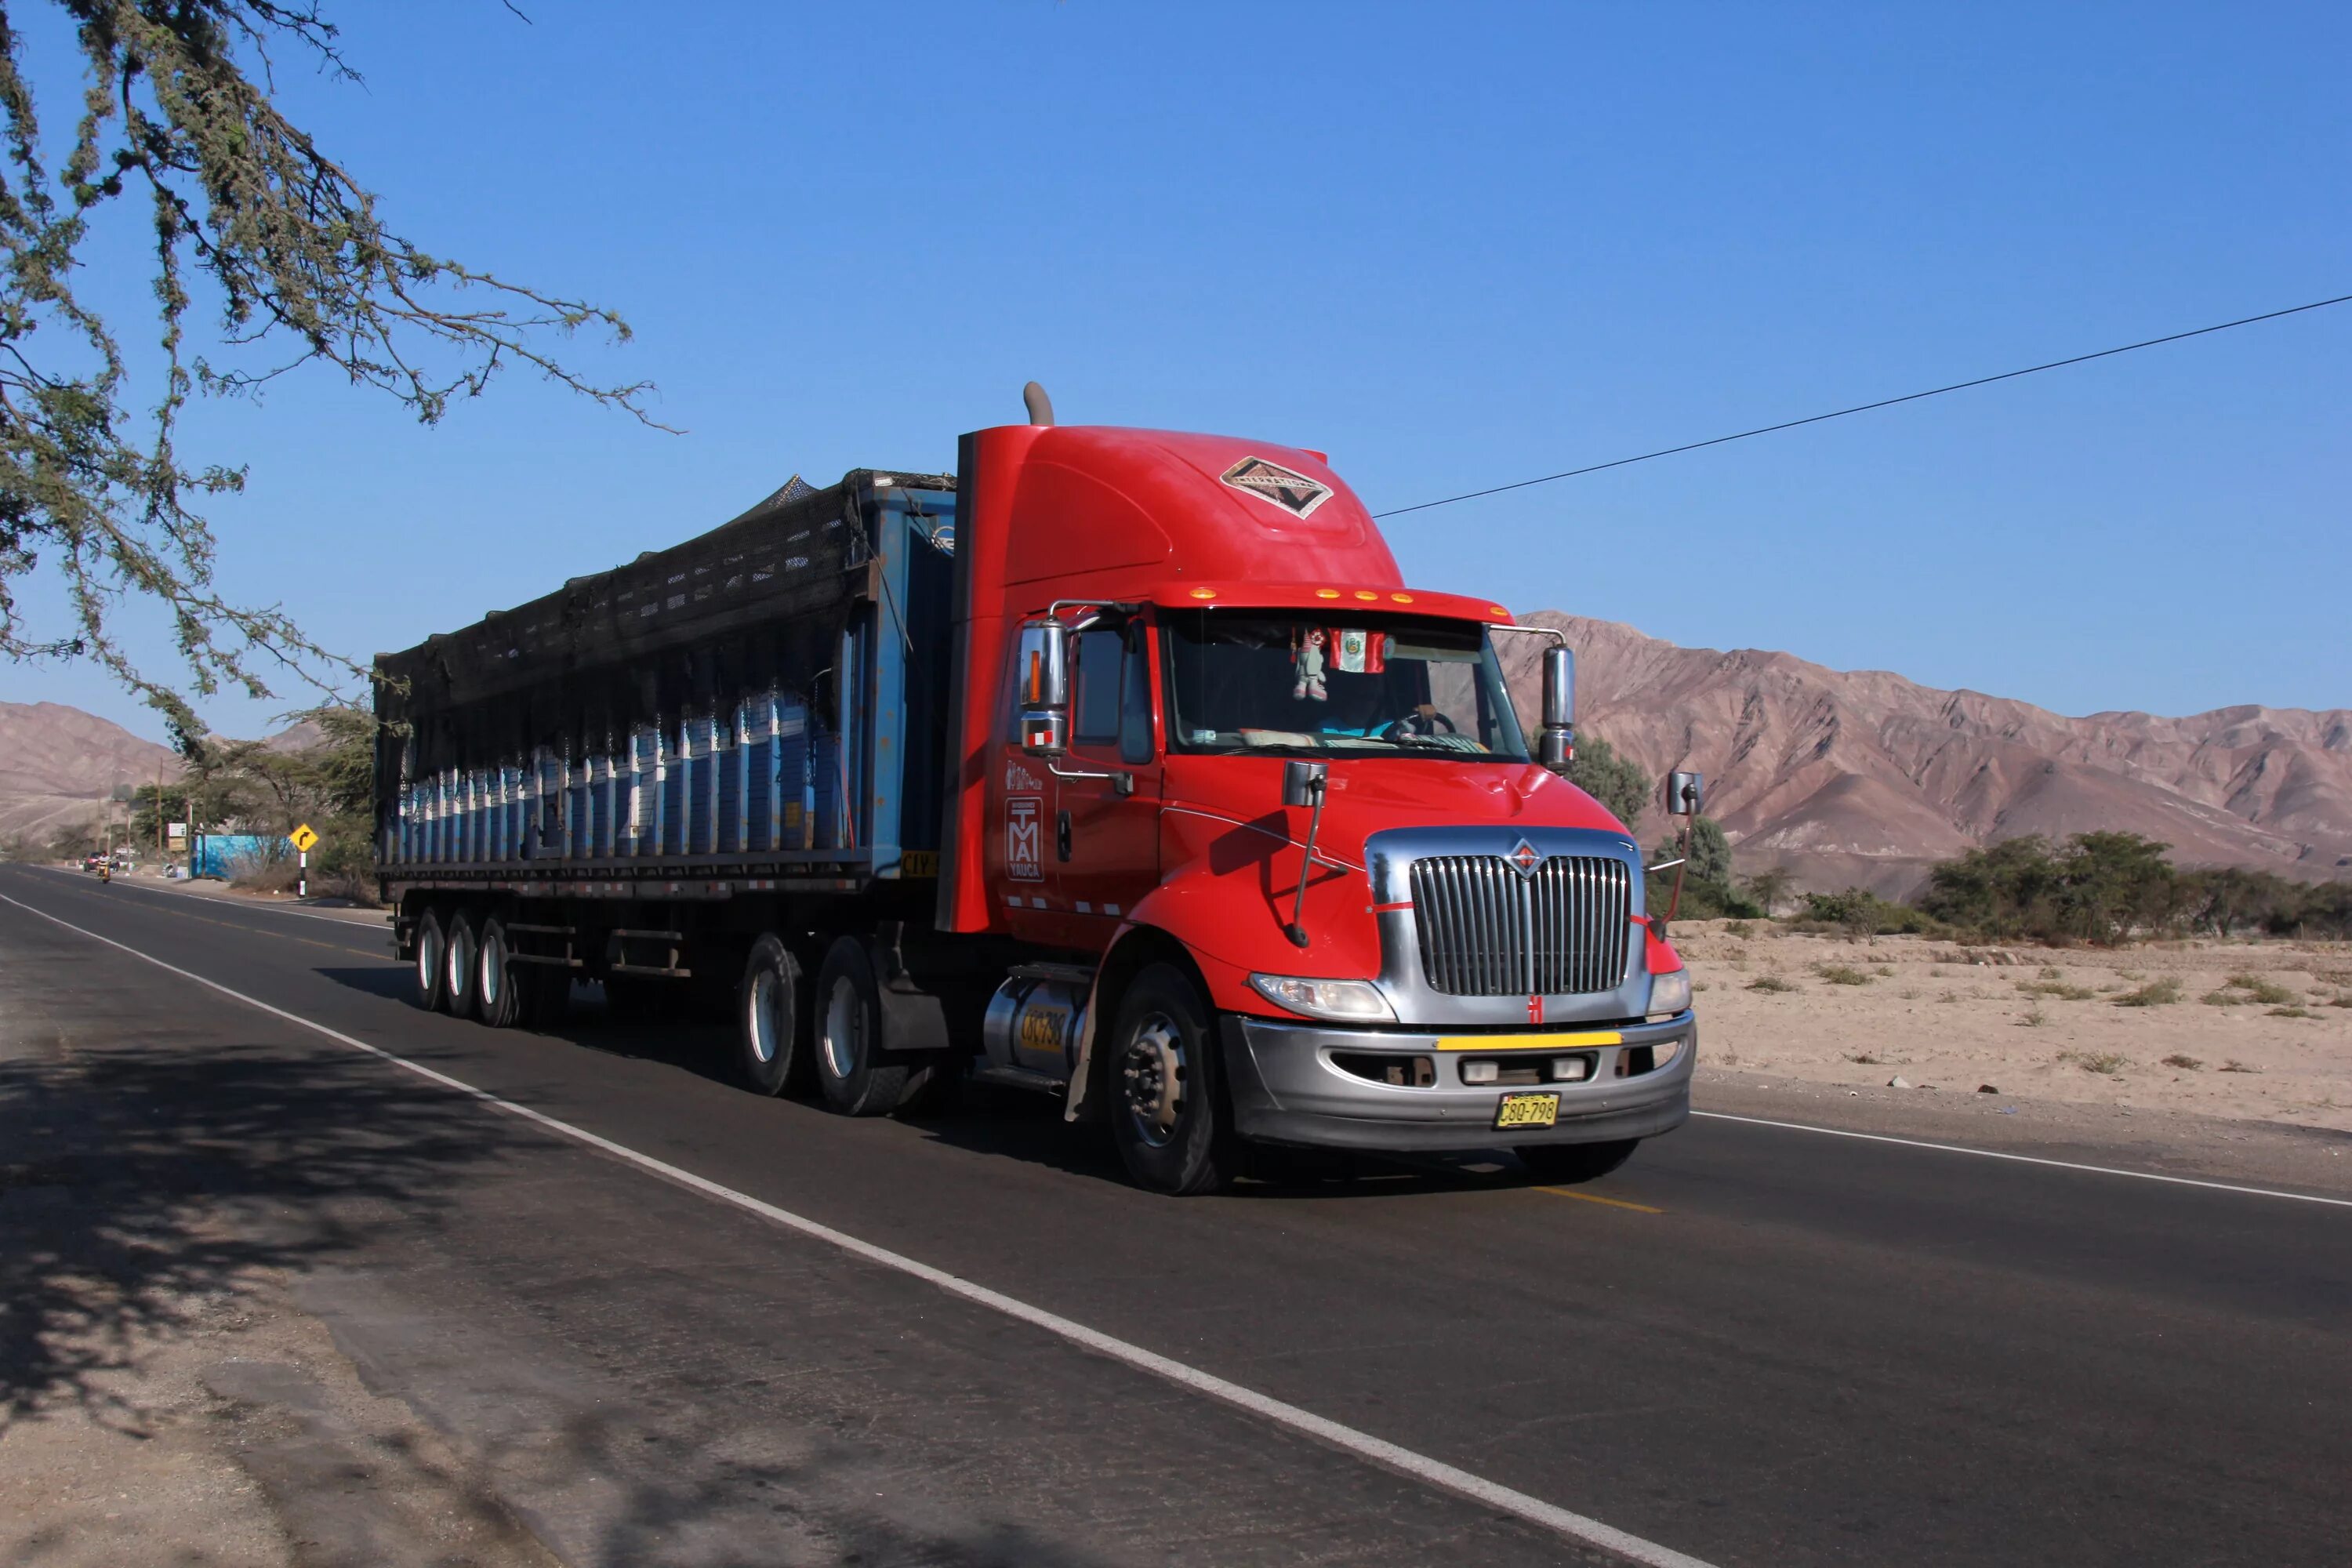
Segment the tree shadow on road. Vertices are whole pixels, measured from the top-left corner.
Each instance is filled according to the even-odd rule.
[[[453,1190],[499,1161],[509,1146],[544,1136],[489,1116],[460,1096],[419,1091],[357,1054],[342,1058],[259,1044],[208,1014],[203,1026],[161,1026],[152,995],[110,992],[81,954],[43,954],[43,984],[27,966],[12,977],[0,1074],[0,1419],[17,1419],[57,1399],[77,1400],[117,1426],[136,1426],[136,1413],[104,1391],[105,1373],[130,1368],[140,1340],[187,1330],[263,1270],[300,1267],[344,1249],[370,1210],[428,1218]],[[263,1225],[224,1224],[223,1212],[271,1215]]]

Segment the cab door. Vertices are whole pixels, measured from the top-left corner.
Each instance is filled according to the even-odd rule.
[[[1087,946],[1107,942],[1121,919],[1160,879],[1160,814],[1162,781],[1155,700],[1153,627],[1141,617],[1088,627],[1076,638],[1070,750],[1055,778],[1056,798],[1048,847],[1058,872],[1058,902],[1075,917],[1073,934]]]
[[[1018,743],[1019,686],[1016,639],[1009,639],[999,691],[997,727],[989,752],[982,865],[996,930],[1023,941],[1066,946],[1073,942],[1055,849],[1056,781],[1047,760],[1026,754]]]

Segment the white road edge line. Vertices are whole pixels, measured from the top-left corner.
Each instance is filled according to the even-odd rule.
[[[127,888],[139,894],[153,893],[163,898],[179,897],[230,909],[309,919],[368,932],[380,931],[388,936],[391,930],[388,911],[383,921],[346,919],[332,915],[263,903],[236,903],[205,895],[143,886],[136,882],[126,880],[113,885]],[[38,866],[28,868],[51,872],[71,881],[77,874],[53,867]]]
[[[879,1266],[900,1272],[1143,1372],[1158,1376],[1435,1487],[1650,1568],[1711,1568],[1706,1563],[1204,1372],[772,1205],[239,992],[1,893],[1,900],[289,1023],[294,1024],[669,1180]]]
[[[1939,1142],[1719,1112],[1693,1110],[1692,1116],[1992,1159],[2179,1185],[2342,1207],[2352,1207],[2352,1199],[2247,1186],[2212,1181],[2084,1163]]]

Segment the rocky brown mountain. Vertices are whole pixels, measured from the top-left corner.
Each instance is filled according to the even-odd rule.
[[[1916,890],[1932,861],[2009,837],[2130,830],[2169,843],[2179,864],[2248,867],[2317,880],[2352,874],[2352,712],[2236,707],[2180,718],[2114,711],[2070,719],[2021,701],[1924,687],[1886,671],[1835,671],[1781,652],[1683,648],[1616,623],[1540,611],[1527,619],[1560,629],[1579,653],[1580,730],[1603,738],[1654,775],[1683,766],[1709,775],[1708,812],[1723,823],[1744,872],[1781,865],[1805,888],[1865,885],[1892,897]],[[1505,651],[1515,690],[1532,711],[1538,639],[1509,638]],[[1646,842],[1664,831],[1655,810],[1638,826]]]
[[[21,704],[0,701],[0,837],[24,836],[39,841],[68,824],[98,818],[116,784],[135,785],[178,778],[182,763],[172,749],[140,738],[118,725],[72,707],[50,702]]]

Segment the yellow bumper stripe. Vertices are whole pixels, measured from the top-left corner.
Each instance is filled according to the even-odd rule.
[[[1621,1031],[1601,1031],[1453,1037],[1440,1037],[1436,1043],[1439,1051],[1501,1050],[1561,1050],[1622,1044]]]

